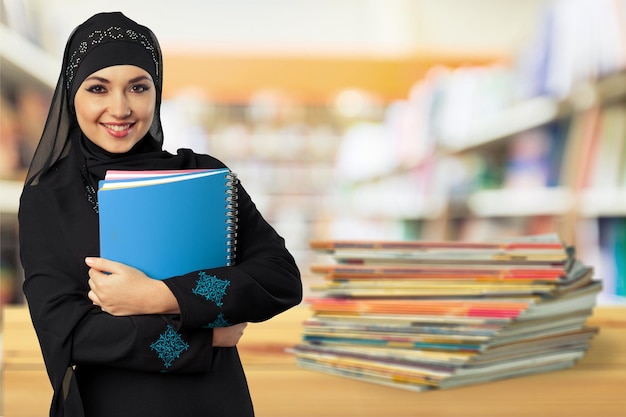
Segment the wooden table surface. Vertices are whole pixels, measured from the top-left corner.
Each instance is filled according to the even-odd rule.
[[[302,320],[311,315],[310,311],[302,305],[264,323],[249,325],[240,344],[240,350],[256,410],[257,417],[331,417],[335,416],[384,417],[426,416],[431,417],[526,417],[626,417],[626,307],[598,307],[587,323],[601,328],[585,357],[571,369],[440,391],[412,392],[301,369],[296,366],[294,357],[285,350],[300,341]],[[3,374],[3,417],[43,417],[47,415],[51,392],[35,336],[25,306],[9,306],[3,310],[4,331]]]

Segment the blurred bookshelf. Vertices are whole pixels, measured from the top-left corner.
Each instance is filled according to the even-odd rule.
[[[626,18],[618,2],[596,2],[566,10],[564,2],[555,2],[555,7],[546,10],[545,25],[533,43],[533,54],[522,54],[512,67],[490,66],[435,69],[411,88],[405,99],[390,107],[382,127],[384,139],[392,148],[388,162],[378,170],[365,170],[344,186],[343,202],[346,212],[360,213],[363,228],[369,223],[387,222],[388,238],[474,240],[552,232],[557,232],[564,242],[575,246],[579,257],[595,267],[596,276],[603,280],[604,290],[599,297],[599,304],[624,304],[626,300],[626,123],[626,44],[622,35],[626,29]],[[600,19],[584,30],[577,29],[575,22],[589,13]],[[365,196],[374,194],[385,189],[387,196],[368,200]],[[346,172],[359,164],[346,162]],[[357,152],[355,148],[342,150],[347,155]],[[372,234],[381,229],[379,224],[372,228]],[[582,36],[591,41],[583,45]]]
[[[401,222],[397,238],[471,240],[557,231],[566,243],[576,246],[582,258],[597,266],[597,273],[606,278],[603,301],[625,303],[624,292],[626,250],[624,244],[626,207],[626,71],[620,70],[594,81],[581,83],[579,88],[588,91],[584,104],[577,90],[563,99],[540,98],[514,104],[511,108],[493,114],[467,132],[467,142],[452,141],[438,140],[428,152],[411,163],[398,164],[385,173],[359,179],[352,184],[352,190],[343,201],[365,218],[385,218],[391,222]],[[380,188],[390,192],[386,199],[367,202],[366,195],[375,193]]]
[[[315,256],[307,246],[311,238],[383,238],[476,240],[557,231],[567,243],[575,244],[583,261],[597,267],[597,274],[605,279],[604,302],[626,302],[617,283],[626,280],[622,262],[626,211],[626,63],[623,13],[613,9],[619,2],[597,2],[564,14],[565,2],[555,1],[538,20],[542,21],[526,50],[507,55],[491,53],[478,48],[450,53],[431,49],[404,56],[322,55],[238,54],[206,51],[199,55],[165,50],[166,79],[163,118],[172,117],[170,103],[186,110],[197,130],[196,143],[171,143],[208,152],[227,163],[237,174],[265,216],[285,238],[307,280],[313,279],[308,269]],[[58,64],[20,30],[2,24],[2,129],[3,141],[0,192],[2,199],[2,282],[11,282],[11,300],[20,301],[15,289],[21,278],[16,250],[17,202],[24,173],[46,117],[47,106],[58,72]],[[585,31],[575,30],[565,16],[591,11],[599,16]],[[569,32],[556,34],[550,29],[557,20]],[[578,50],[578,56],[565,56],[570,50]]]

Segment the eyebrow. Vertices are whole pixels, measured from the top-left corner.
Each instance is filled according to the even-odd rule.
[[[148,81],[153,82],[153,81],[150,76],[141,75],[143,76],[139,76],[130,80],[129,79],[129,83],[135,83],[141,81]]]
[[[136,83],[142,81],[148,81],[153,82],[153,80],[148,76],[142,75],[137,77],[136,77],[128,81],[128,84],[131,84]],[[110,80],[107,79],[102,77],[96,76],[89,76],[91,77],[87,77],[84,81],[97,81],[103,83],[110,83]]]

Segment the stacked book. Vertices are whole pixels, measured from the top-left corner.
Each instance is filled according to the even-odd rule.
[[[584,324],[594,308],[601,283],[593,279],[593,269],[576,259],[573,248],[565,246],[556,235],[543,235],[493,242],[353,241],[311,241],[313,250],[331,254],[333,259],[326,264],[312,266],[312,271],[324,275],[323,284],[312,286],[315,296],[307,300],[314,314],[304,322],[302,341],[293,349],[298,365],[303,368],[411,390],[455,387],[571,367],[584,355],[597,329]]]

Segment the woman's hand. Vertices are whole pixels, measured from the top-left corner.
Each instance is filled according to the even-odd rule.
[[[115,316],[121,316],[145,314],[176,314],[181,313],[176,299],[169,289],[162,281],[151,279],[139,270],[124,264],[101,258],[89,257],[84,260],[90,268],[89,273],[89,283],[90,290],[88,294],[89,299],[104,311]]]
[[[215,347],[232,347],[238,344],[239,340],[243,335],[244,331],[247,326],[247,323],[242,323],[227,327],[217,327],[213,329],[213,340],[212,345]]]

